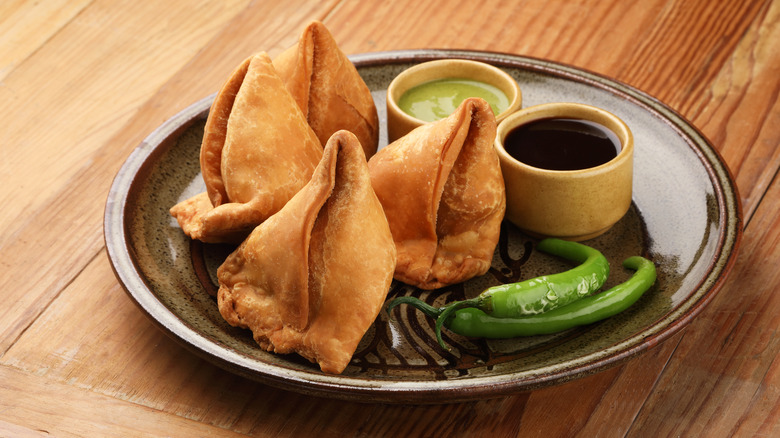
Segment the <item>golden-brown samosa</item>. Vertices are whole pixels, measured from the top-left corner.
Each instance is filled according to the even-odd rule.
[[[378,315],[390,286],[395,265],[395,246],[382,208],[371,186],[365,157],[357,138],[347,131],[339,131],[327,142],[322,159],[308,184],[277,213],[258,226],[218,269],[218,305],[221,314],[230,325],[251,329],[255,340],[264,349],[279,353],[297,353],[313,362],[317,362],[325,373],[341,373],[348,364],[360,340]]]
[[[370,158],[377,150],[379,126],[377,110],[369,89],[352,63],[340,49],[328,29],[320,21],[313,21],[304,30],[297,43],[280,54],[272,62],[302,110],[323,145],[338,130],[345,129],[355,134],[363,147],[366,157]]]
[[[275,70],[267,54],[260,53],[245,60],[232,74],[215,98],[206,123],[200,154],[200,165],[207,192],[181,202],[169,210],[189,237],[206,242],[240,242],[257,225],[276,212],[307,183],[322,155],[322,146],[299,107]]]
[[[488,103],[478,98],[471,98],[464,101],[453,114],[444,119],[421,126],[382,149],[369,162],[372,184],[385,210],[398,252],[395,279],[425,289],[432,289],[464,281],[487,272],[498,240],[506,205],[505,190],[498,157],[493,146],[496,133],[495,117]]]

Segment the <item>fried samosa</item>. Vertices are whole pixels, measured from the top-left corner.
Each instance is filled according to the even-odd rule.
[[[320,21],[314,21],[305,28],[297,44],[278,55],[273,61],[274,65],[323,145],[338,130],[345,129],[355,134],[363,147],[366,157],[370,158],[377,150],[378,142],[379,124],[377,110],[369,89],[352,63],[340,49],[327,28]]]
[[[395,279],[423,289],[433,289],[464,281],[488,271],[498,240],[506,203],[504,184],[498,157],[493,146],[496,133],[495,117],[488,103],[478,97],[465,100],[449,117],[419,127],[379,151],[369,162],[372,185],[384,208],[398,251]]]
[[[279,353],[297,353],[320,366],[326,373],[341,373],[348,364],[361,339],[378,315],[390,286],[395,265],[395,246],[382,208],[371,186],[365,156],[356,137],[347,131],[339,131],[327,142],[322,159],[309,182],[277,213],[258,226],[218,269],[218,310],[229,324],[252,330],[254,338],[263,349]]]
[[[267,54],[261,53],[245,60],[232,74],[216,97],[207,120],[200,153],[200,165],[207,192],[181,202],[169,210],[189,237],[206,242],[239,242],[259,224],[277,211],[308,182],[322,155],[322,145],[295,101],[274,68]]]

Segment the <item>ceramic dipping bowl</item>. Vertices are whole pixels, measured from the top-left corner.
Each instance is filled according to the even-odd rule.
[[[495,146],[498,153],[506,186],[507,205],[506,218],[530,235],[538,237],[555,237],[569,240],[580,241],[597,237],[611,228],[628,210],[632,201],[633,158],[634,142],[632,133],[626,124],[614,114],[599,108],[579,103],[547,103],[526,108],[516,112],[504,119],[498,126]],[[512,145],[507,143],[507,136],[514,130],[530,123],[548,119],[559,119],[592,122],[611,131],[619,142],[619,150],[612,153],[617,155],[602,164],[574,170],[553,170],[530,165],[516,158],[507,151]],[[564,156],[550,156],[556,160],[563,160]]]
[[[522,103],[522,94],[518,83],[506,72],[494,66],[483,62],[461,59],[442,59],[426,62],[410,67],[402,72],[392,80],[387,89],[387,117],[388,139],[391,143],[413,129],[431,121],[418,118],[404,111],[399,104],[404,94],[416,87],[440,80],[467,80],[497,88],[506,98],[507,106],[495,116],[497,123],[519,109]],[[474,97],[473,94],[465,97]],[[458,102],[453,105],[457,107]]]

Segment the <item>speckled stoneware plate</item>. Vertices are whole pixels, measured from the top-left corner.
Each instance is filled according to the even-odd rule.
[[[415,63],[438,58],[471,58],[494,64],[508,71],[521,85],[525,106],[547,102],[574,101],[602,107],[624,119],[633,131],[636,145],[633,205],[628,214],[606,234],[585,243],[602,250],[613,267],[607,287],[629,277],[620,264],[625,257],[642,253],[658,265],[658,282],[634,307],[604,322],[554,335],[495,341],[468,339],[447,333],[445,339],[454,348],[449,353],[439,349],[433,336],[431,321],[407,306],[393,312],[392,321],[382,312],[355,352],[351,365],[340,375],[329,375],[295,355],[275,355],[258,349],[249,332],[225,324],[210,293],[215,291],[215,270],[232,247],[202,244],[187,239],[167,210],[178,201],[204,190],[198,159],[203,126],[213,96],[195,103],[156,129],[130,156],[117,175],[107,199],[104,228],[108,254],[119,281],[144,312],[167,333],[200,356],[228,370],[263,383],[307,394],[370,402],[436,403],[499,396],[567,381],[611,367],[649,349],[686,326],[713,297],[733,263],[741,234],[741,211],[735,185],[717,152],[695,128],[660,102],[624,84],[574,68],[537,59],[482,52],[425,50],[366,54],[351,57],[373,93],[382,121],[385,114],[385,89],[394,76]],[[568,269],[567,264],[533,250],[534,240],[505,223],[491,270],[482,277],[457,286],[435,291],[422,291],[394,283],[387,298],[410,293],[435,304],[476,294],[486,286]],[[383,125],[379,147],[387,141]]]

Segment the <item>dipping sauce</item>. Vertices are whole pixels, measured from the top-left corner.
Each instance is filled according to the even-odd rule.
[[[538,120],[516,127],[507,134],[503,144],[507,153],[516,159],[530,166],[551,170],[579,170],[598,166],[615,158],[620,150],[620,142],[616,134],[600,124],[586,120],[559,118],[552,118]]]
[[[497,87],[480,81],[462,78],[446,78],[423,83],[412,88],[404,93],[399,100],[398,104],[402,111],[414,117],[427,122],[432,122],[450,116],[464,100],[470,97],[480,97],[489,103],[496,116],[508,108],[510,102],[507,96]]]

